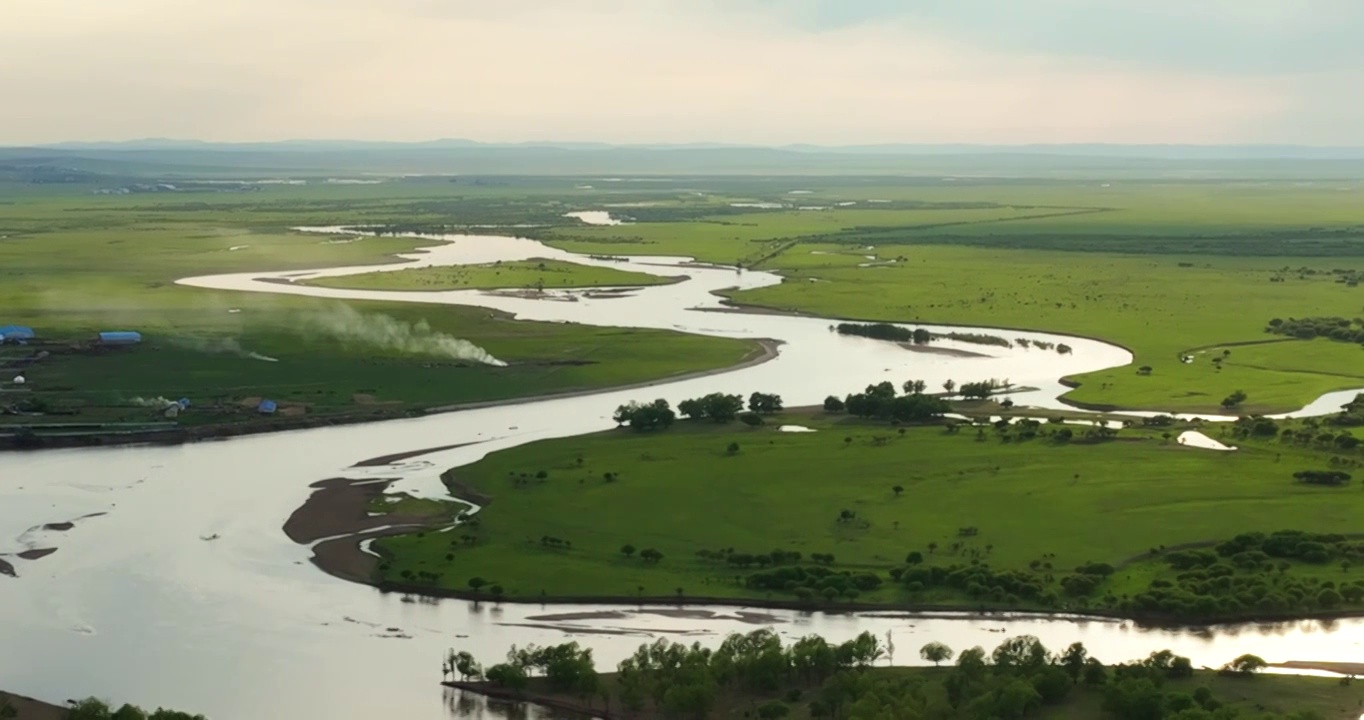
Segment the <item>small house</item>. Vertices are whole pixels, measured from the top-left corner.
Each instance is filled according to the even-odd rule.
[[[260,402],[257,407],[257,411],[262,414],[267,414],[265,415],[274,414],[277,410],[277,404],[274,400],[265,399]]]
[[[24,343],[36,337],[34,330],[30,327],[15,325],[0,325],[0,343],[9,342]]]
[[[140,333],[128,331],[108,331],[106,332],[100,332],[98,336],[99,342],[104,345],[132,345],[142,343],[142,337]]]

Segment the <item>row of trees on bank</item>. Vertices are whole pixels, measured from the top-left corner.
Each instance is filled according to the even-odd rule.
[[[748,415],[744,414],[745,402],[742,396],[734,394],[713,393],[700,397],[681,401],[675,412],[666,399],[658,399],[649,403],[631,402],[618,407],[613,418],[618,425],[627,425],[638,432],[648,432],[666,429],[675,423],[679,414],[688,419],[723,424],[739,419],[748,420],[750,415],[760,421],[750,424],[761,424],[761,416],[779,413],[784,409],[783,401],[780,395],[760,392],[753,392],[747,401]]]
[[[894,651],[869,632],[837,645],[813,634],[785,645],[775,632],[765,629],[746,634],[731,634],[715,649],[660,640],[644,645],[617,666],[615,677],[608,681],[597,674],[591,652],[573,643],[544,648],[511,648],[505,661],[483,670],[469,653],[450,653],[445,660],[445,674],[486,681],[516,692],[526,691],[536,676],[553,692],[576,696],[590,707],[637,714],[649,709],[669,719],[705,718],[734,707],[754,708],[744,716],[775,720],[799,713],[809,717],[854,720],[1018,720],[1039,716],[1070,704],[1079,688],[1102,699],[1103,710],[1117,720],[1234,720],[1249,716],[1219,700],[1209,688],[1171,685],[1194,676],[1191,660],[1168,651],[1155,652],[1143,660],[1108,666],[1091,656],[1083,644],[1077,643],[1053,654],[1035,636],[1010,637],[991,652],[977,646],[958,653],[941,642],[929,642],[917,650],[920,658],[937,666],[955,659],[952,669],[911,675],[873,671],[873,666]],[[1259,657],[1244,654],[1222,668],[1221,675],[1249,680],[1267,664]],[[1308,720],[1312,714],[1266,715],[1258,712],[1252,716],[1269,720]]]

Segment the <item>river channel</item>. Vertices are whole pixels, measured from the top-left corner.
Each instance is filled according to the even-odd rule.
[[[182,279],[181,283],[202,288],[496,308],[530,320],[651,328],[782,342],[777,359],[744,369],[637,389],[520,403],[375,424],[324,428],[178,446],[68,450],[0,455],[0,554],[55,547],[58,552],[35,562],[12,559],[19,577],[0,579],[0,688],[55,701],[90,695],[203,712],[215,720],[316,717],[434,719],[507,716],[502,711],[441,691],[440,658],[450,646],[495,660],[512,644],[577,641],[593,648],[600,666],[610,668],[640,644],[658,637],[715,644],[727,633],[770,627],[789,638],[817,632],[836,642],[866,630],[894,639],[896,663],[918,663],[917,648],[933,639],[957,648],[992,647],[1013,634],[1034,634],[1052,648],[1081,640],[1098,658],[1116,663],[1169,647],[1203,665],[1219,665],[1246,651],[1271,660],[1359,660],[1364,653],[1364,619],[1187,629],[1151,629],[1111,620],[891,613],[833,614],[715,608],[496,605],[416,600],[331,578],[309,564],[310,549],[290,542],[280,526],[309,495],[309,483],[332,477],[402,478],[393,491],[440,494],[439,472],[524,443],[607,429],[615,406],[632,399],[680,399],[709,392],[777,392],[791,405],[810,404],[884,380],[968,381],[1002,377],[1031,390],[1013,396],[1018,404],[1058,408],[1063,376],[1127,364],[1129,352],[1103,342],[1034,332],[975,330],[1069,345],[1073,353],[940,342],[934,345],[986,356],[911,352],[891,343],[836,335],[828,320],[724,311],[713,290],[781,283],[774,274],[695,265],[682,258],[592,259],[514,237],[449,236],[398,264],[298,273],[251,273]],[[551,293],[553,300],[474,292],[345,291],[288,284],[279,280],[528,258],[547,258],[689,279],[620,293]],[[470,444],[383,467],[351,467],[369,458],[462,443]],[[1354,393],[1334,393],[1308,407],[1309,412],[1333,410]],[[44,529],[43,524],[68,522],[70,530]]]

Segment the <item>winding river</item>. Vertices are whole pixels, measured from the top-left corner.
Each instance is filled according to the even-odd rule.
[[[956,647],[993,646],[1012,634],[1035,634],[1051,647],[1082,640],[1101,659],[1120,662],[1166,647],[1213,666],[1251,650],[1270,661],[1360,659],[1364,619],[1162,631],[1095,619],[874,613],[851,615],[712,608],[496,605],[449,601],[413,601],[328,577],[308,563],[309,550],[285,538],[280,525],[310,495],[309,483],[331,477],[403,478],[392,490],[439,495],[439,472],[523,443],[608,429],[613,408],[630,399],[683,398],[711,391],[781,393],[789,405],[810,404],[881,381],[1007,378],[1033,390],[1013,396],[1019,404],[1058,408],[1061,376],[1127,364],[1128,352],[1097,341],[1029,332],[995,331],[1005,336],[1069,343],[1073,354],[941,343],[936,346],[985,353],[986,358],[907,352],[894,344],[831,334],[828,320],[723,311],[714,290],[777,284],[775,274],[694,265],[682,258],[640,257],[621,262],[591,259],[514,237],[451,236],[399,264],[289,273],[253,273],[184,279],[181,284],[214,289],[490,307],[535,320],[668,329],[718,336],[780,340],[780,356],[770,362],[708,377],[662,383],[646,390],[612,391],[373,424],[307,430],[180,446],[73,450],[0,455],[0,554],[55,546],[57,553],[37,561],[13,560],[19,577],[0,579],[0,688],[57,701],[92,694],[144,704],[184,708],[221,720],[300,717],[437,719],[502,715],[439,689],[439,658],[452,645],[492,660],[513,644],[562,642],[569,637],[592,647],[606,668],[654,637],[714,643],[727,633],[770,626],[789,638],[815,632],[837,641],[867,630],[894,637],[896,662],[918,663],[917,649],[931,638]],[[604,297],[599,293],[552,293],[559,301],[465,291],[437,292],[346,291],[287,284],[280,280],[537,257],[690,279]],[[368,458],[457,443],[471,444],[383,467],[352,468]],[[1354,393],[1334,393],[1304,411],[1332,411]],[[43,524],[67,522],[71,529],[44,529]]]

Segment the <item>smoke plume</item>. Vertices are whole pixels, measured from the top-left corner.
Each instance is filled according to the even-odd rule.
[[[409,323],[381,314],[361,314],[347,305],[336,305],[328,311],[305,316],[305,325],[309,330],[338,340],[347,347],[358,346],[386,350],[406,355],[425,355],[451,359],[466,360],[502,367],[507,365],[471,342],[432,330],[425,320]]]
[[[163,397],[149,398],[135,397],[127,401],[133,405],[141,407],[148,407],[160,409],[164,409],[177,404],[176,402]]]
[[[199,352],[215,354],[228,354],[240,357],[268,362],[278,362],[277,359],[258,353],[246,350],[235,338],[227,337],[206,338],[181,336],[170,339],[172,344],[187,349]]]

